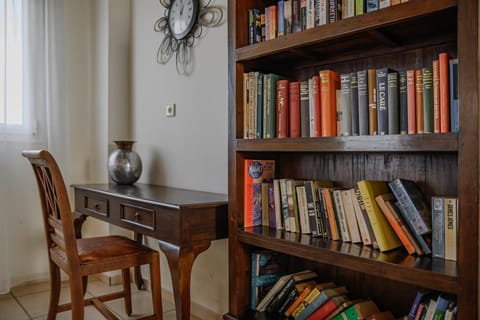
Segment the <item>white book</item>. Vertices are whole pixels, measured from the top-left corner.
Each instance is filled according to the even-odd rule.
[[[275,179],[273,180],[274,194],[275,214],[276,218],[276,228],[279,229],[284,229],[283,225],[282,208],[281,200],[280,183],[279,179]]]
[[[307,0],[306,17],[306,29],[310,29],[315,27],[315,5],[314,0]]]
[[[379,0],[379,7],[380,9],[390,7],[391,5],[391,0]]]
[[[341,190],[341,194],[343,202],[343,206],[346,219],[348,227],[350,234],[351,240],[353,243],[357,243],[362,242],[358,225],[357,219],[354,208],[353,204],[352,193],[353,188],[346,190]]]
[[[327,1],[329,0],[315,0],[316,12],[315,10],[316,18],[316,26],[324,25],[328,22],[328,18]]]
[[[308,211],[306,197],[305,186],[303,185],[299,185],[301,186],[296,186],[297,198],[298,212],[300,223],[300,229],[301,233],[303,233],[307,234],[311,233],[311,228],[310,228]]]
[[[336,210],[340,231],[341,239],[346,242],[350,242],[351,241],[350,232],[346,221],[346,217],[344,211],[343,203],[341,194],[341,190],[334,190],[333,193],[334,203]]]
[[[457,261],[457,243],[458,215],[458,198],[446,198],[444,212],[446,213],[445,216],[445,259]]]
[[[372,238],[369,231],[367,224],[366,217],[362,211],[359,196],[361,199],[361,195],[355,191],[355,188],[350,190],[352,198],[352,201],[360,233],[361,239],[364,245],[372,245]]]

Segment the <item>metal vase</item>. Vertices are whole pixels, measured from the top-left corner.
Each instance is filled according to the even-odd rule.
[[[114,141],[117,148],[109,155],[107,167],[111,178],[115,183],[123,185],[129,185],[135,183],[141,175],[142,171],[142,162],[140,156],[136,152],[131,149],[135,141],[121,140],[123,141]]]

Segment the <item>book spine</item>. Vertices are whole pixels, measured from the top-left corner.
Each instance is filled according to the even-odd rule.
[[[256,115],[257,117],[256,110],[256,88],[257,90],[256,84],[256,80],[254,71],[249,73],[248,91],[249,95],[248,94],[249,118],[249,127],[248,138],[253,140],[256,136]]]
[[[407,76],[406,71],[399,71],[399,106],[400,134],[408,134],[408,120],[407,85]]]
[[[300,11],[300,16],[301,22],[300,20],[301,26],[301,31],[306,30],[307,20],[307,0],[301,0],[300,2],[301,6]]]
[[[269,203],[268,194],[268,184],[270,183],[264,182],[258,184],[260,184],[261,195],[260,198],[260,203],[259,208],[260,206],[261,225],[264,226],[269,227],[270,223],[269,209],[268,207]]]
[[[441,127],[440,104],[440,89],[439,64],[439,60],[434,60],[432,63],[432,67],[433,89],[433,133],[441,133]]]
[[[443,197],[432,197],[432,257],[445,258],[445,214],[444,210],[445,206]]]
[[[359,135],[369,135],[369,121],[368,112],[369,114],[368,105],[368,84],[367,71],[363,70],[357,72],[358,92],[358,105],[359,127]]]
[[[352,202],[357,220],[361,239],[364,245],[372,245],[371,235],[370,237],[371,232],[369,230],[367,225],[368,221],[368,217],[366,212],[364,212],[360,204],[363,206],[363,201],[359,192],[358,188],[352,188],[351,191]]]
[[[334,240],[339,240],[340,238],[339,231],[337,227],[337,224],[335,216],[334,206],[333,201],[330,190],[328,188],[324,188],[322,189],[324,202],[327,214],[331,239]]]
[[[274,187],[273,182],[269,182],[271,183],[267,183],[267,195],[268,193],[267,199],[268,201],[267,205],[267,209],[269,220],[269,227],[273,228],[278,229],[278,225],[281,224],[281,221],[277,220],[277,216],[275,210],[275,202]]]
[[[264,76],[263,84],[264,82],[264,91],[263,89],[264,100],[263,105],[264,103],[263,112],[264,110],[263,119],[263,127],[264,131],[263,134],[263,138],[275,138],[276,128],[276,87],[278,76],[272,74],[268,74]]]
[[[284,228],[283,224],[282,211],[281,197],[280,186],[280,180],[278,179],[274,179],[273,181],[274,197],[274,204],[276,227],[278,229],[282,229]]]
[[[266,18],[265,13],[261,13],[260,16],[261,35],[261,42],[265,41],[266,39],[266,26],[265,28],[266,22]]]
[[[408,70],[407,73],[407,112],[408,130],[408,134],[417,134],[416,119],[416,100],[415,77],[415,70]]]
[[[293,22],[292,27],[292,32],[297,32],[302,31],[301,26],[301,11],[300,13],[301,7],[301,0],[293,0],[292,7],[292,13],[293,17],[292,18]]]
[[[277,38],[278,26],[277,7],[276,5],[273,5],[269,7],[270,17],[270,30],[269,28],[270,36],[270,40]]]
[[[311,80],[312,80],[312,104],[311,109],[314,111],[310,115],[312,123],[313,131],[313,135],[310,131],[310,137],[321,137],[322,133],[321,128],[321,118],[320,95],[320,76],[313,76]]]
[[[292,0],[284,0],[284,27],[285,35],[292,33]]]
[[[328,0],[328,23],[332,23],[337,21],[340,20],[341,16],[341,4],[338,3],[338,0]]]
[[[362,242],[360,234],[357,220],[354,207],[353,206],[353,201],[352,197],[354,189],[349,189],[347,190],[342,190],[341,193],[344,212],[351,240],[353,243],[357,243]]]
[[[365,13],[365,0],[355,0],[355,15],[357,16],[362,14]]]
[[[254,9],[248,9],[248,44],[250,45],[255,43],[254,32],[255,25],[254,14]]]
[[[300,135],[295,135],[296,138],[300,136],[305,137],[309,137],[311,133],[310,126],[310,111],[309,94],[308,81],[304,80],[299,82],[300,91],[300,108],[299,119],[295,119],[295,122],[300,121],[300,126],[301,130]]]
[[[337,214],[337,218],[340,231],[341,239],[346,242],[351,242],[350,231],[349,231],[346,219],[347,219],[345,213],[343,205],[342,197],[341,196],[341,190],[334,190],[333,193],[334,204],[336,209]]]
[[[285,230],[287,231],[291,231],[290,228],[290,221],[289,214],[288,199],[287,190],[286,179],[280,179],[279,183],[280,187],[281,205],[282,216]]]
[[[389,0],[379,0],[379,9],[381,9],[386,8],[391,6],[391,1]]]
[[[446,200],[445,233],[445,259],[457,261],[457,232],[458,228],[457,224],[458,222],[458,198],[447,198]]]
[[[375,11],[379,9],[379,0],[366,0],[366,12],[370,12]]]
[[[376,70],[372,69],[367,69],[368,93],[368,107],[369,113],[368,111],[369,117],[369,135],[377,135],[378,130],[377,115],[377,97],[376,82],[377,84],[376,75]]]
[[[352,119],[351,131],[352,135],[356,136],[359,135],[359,113],[358,90],[358,81],[357,72],[354,72],[350,73],[350,94],[351,104],[350,102]]]
[[[277,96],[276,103],[276,124],[277,132],[276,136],[279,138],[285,138],[289,136],[289,117],[288,94],[289,80],[277,80],[276,95]]]
[[[314,192],[313,181],[308,181],[306,182],[305,183],[305,192],[306,204],[308,212],[308,222],[310,230],[313,236],[318,236],[320,235],[318,223],[317,218],[317,213],[315,200],[314,196]]]
[[[249,79],[249,74],[247,73],[243,73],[243,137],[244,139],[248,139],[249,127],[249,103],[248,99],[249,93],[248,87]]]
[[[251,285],[250,304],[250,308],[255,309],[257,305],[257,291],[256,276],[258,275],[257,262],[258,256],[257,258],[257,253],[252,253],[251,256]]]
[[[400,134],[400,125],[399,94],[399,89],[398,72],[391,72],[387,74],[387,81],[388,89],[387,87],[388,123],[388,134]]]
[[[319,4],[319,25],[323,25],[327,23],[328,23],[328,1],[330,0],[318,0]]]
[[[256,115],[257,113],[256,122],[256,138],[258,139],[262,139],[263,137],[263,82],[264,76],[261,72],[257,72],[256,71],[255,76],[257,80],[256,82],[257,86],[256,91],[256,104],[257,108]]]
[[[309,213],[307,205],[306,194],[304,185],[300,185],[296,187],[296,192],[297,200],[298,212],[300,223],[300,229],[301,233],[307,234],[311,233],[311,231],[309,221]]]
[[[440,97],[439,101],[440,105],[440,133],[446,133],[450,131],[450,109],[449,86],[449,64],[448,62],[449,58],[447,53],[439,53],[439,79]]]
[[[340,135],[344,136],[348,136],[352,134],[352,118],[351,95],[351,83],[350,74],[349,73],[340,75],[341,89],[341,97],[340,101],[341,109],[340,134]]]
[[[286,34],[285,29],[284,9],[284,0],[278,0],[277,5],[277,31],[278,37],[284,36]]]
[[[458,58],[454,59],[449,59],[449,83],[450,91],[449,89],[450,101],[450,128],[451,132],[459,132],[459,99],[458,76]]]
[[[424,133],[433,133],[434,131],[433,123],[434,123],[433,91],[433,76],[431,67],[422,68],[423,90],[423,95],[424,117]]]
[[[266,308],[267,312],[272,313],[270,314],[276,313],[288,297],[290,291],[294,289],[295,281],[293,277],[290,277],[290,278],[283,287],[267,306]]]
[[[423,83],[423,74],[422,70],[415,70],[415,87],[416,97],[415,101],[416,109],[416,130],[419,135],[425,133],[424,128],[425,123],[424,120],[424,101],[423,92],[424,88]]]
[[[307,0],[306,17],[306,29],[310,29],[315,27],[315,5],[314,0]]]
[[[377,82],[377,106],[378,128],[378,135],[384,135],[388,134],[388,97],[387,82],[387,78],[388,68],[382,68],[377,70],[376,76]]]
[[[321,106],[321,122],[322,136],[335,136],[337,131],[336,122],[336,90],[340,89],[340,83],[339,74],[331,70],[321,70],[320,73],[320,92]]]

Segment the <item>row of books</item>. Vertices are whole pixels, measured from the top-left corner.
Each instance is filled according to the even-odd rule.
[[[450,295],[433,291],[418,291],[411,307],[408,315],[405,319],[410,320],[451,320],[456,319],[457,310],[456,299]]]
[[[355,186],[348,188],[336,187],[332,181],[303,180],[283,178],[275,179],[274,174],[275,164],[274,160],[253,160],[249,159],[245,161],[244,227],[262,225],[291,232],[310,234],[336,240],[374,246],[383,252],[398,248],[403,246],[409,254],[425,255],[433,253],[434,257],[456,260],[458,208],[456,197],[436,196],[432,198],[432,211],[424,195],[413,181],[398,178],[391,181],[360,180]],[[435,225],[432,229],[432,219]]]
[[[361,135],[413,134],[459,132],[458,87],[458,59],[450,58],[447,53],[440,53],[438,57],[429,65],[420,69],[396,71],[390,68],[370,69],[347,73],[341,73],[331,70],[323,70],[309,79],[297,81],[287,79],[277,74],[264,74],[260,72],[248,72],[243,74],[243,139],[252,139],[298,137],[315,137]]]
[[[273,39],[293,33],[309,29],[343,19],[395,5],[409,0],[301,0],[279,0],[277,4],[269,6],[262,10],[256,8],[248,10],[248,24],[249,44],[252,44]]]
[[[251,252],[251,309],[281,319],[314,319],[319,320],[361,319],[394,320],[393,315],[388,311],[380,312],[374,301],[361,299],[353,299],[345,286],[339,286],[333,282],[318,282],[319,277],[315,271],[305,270],[294,273],[288,273],[286,268],[287,264],[287,255],[268,250],[261,250]],[[456,301],[453,296],[440,292],[424,290],[418,291],[413,301],[408,314],[400,318],[406,320],[450,320],[455,319],[457,311]]]

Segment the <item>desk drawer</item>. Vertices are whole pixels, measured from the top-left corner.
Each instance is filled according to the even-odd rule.
[[[89,195],[85,195],[84,200],[84,207],[89,211],[99,214],[103,216],[108,216],[108,200],[90,196]]]
[[[120,204],[120,218],[125,222],[134,224],[141,227],[146,228],[150,230],[154,230],[155,222],[155,213],[154,209],[145,208],[128,204]]]

